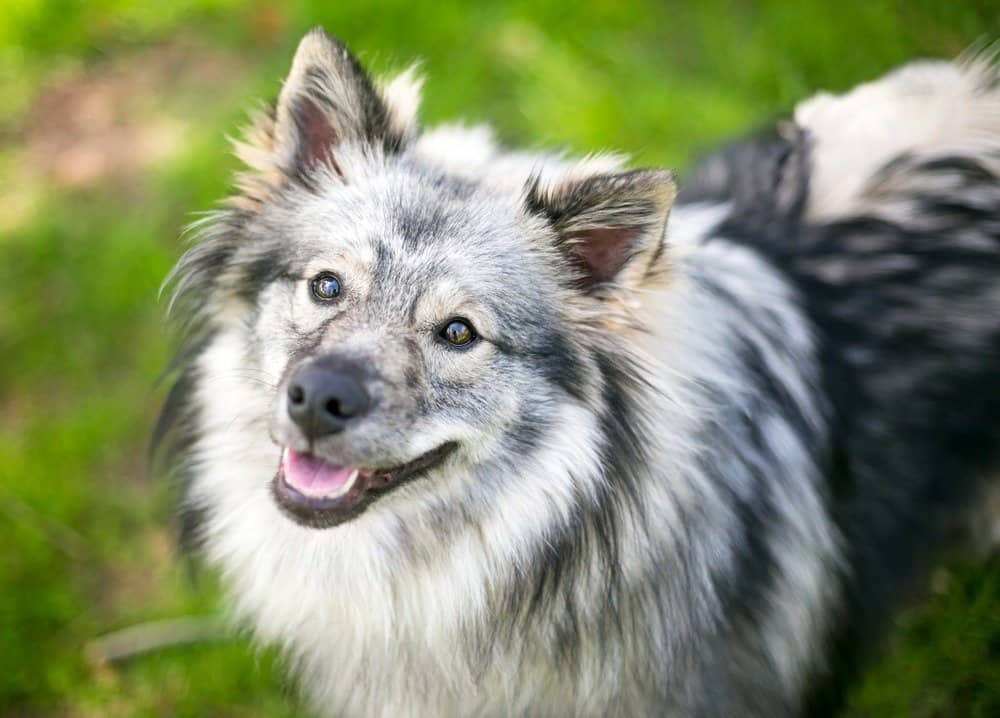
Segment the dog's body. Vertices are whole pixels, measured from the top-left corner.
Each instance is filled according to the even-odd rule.
[[[483,129],[448,128],[419,133],[415,123],[417,87],[408,75],[377,89],[344,49],[318,32],[304,39],[273,116],[261,119],[240,152],[252,169],[241,178],[242,194],[211,219],[176,271],[177,295],[193,320],[164,418],[186,480],[187,531],[224,574],[233,603],[262,640],[283,645],[317,709],[328,715],[586,715],[773,716],[832,712],[868,641],[988,488],[1000,462],[1000,91],[990,63],[913,65],[843,97],[818,97],[799,107],[795,122],[726,149],[697,168],[666,221],[675,192],[668,172],[625,172],[613,156],[580,161],[501,150]]]

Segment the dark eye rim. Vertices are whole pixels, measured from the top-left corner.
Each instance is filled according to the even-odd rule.
[[[310,294],[313,301],[324,304],[330,303],[336,300],[342,295],[343,289],[343,283],[340,277],[336,273],[329,271],[323,271],[318,273],[310,279],[309,284]],[[338,290],[336,294],[330,297],[320,296],[317,291],[318,283],[326,279],[333,279],[337,282]]]
[[[437,338],[447,347],[454,350],[466,350],[475,345],[479,341],[480,336],[472,322],[464,317],[456,316],[448,319],[440,325],[436,333]],[[445,333],[448,327],[456,322],[464,324],[469,330],[471,337],[469,340],[461,344],[456,344],[447,339]]]

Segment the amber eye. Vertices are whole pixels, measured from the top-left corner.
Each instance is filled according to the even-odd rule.
[[[470,323],[463,319],[456,318],[448,321],[440,331],[439,336],[453,346],[460,347],[466,346],[472,343],[477,337],[474,329]]]
[[[310,289],[314,298],[320,301],[327,302],[337,298],[341,292],[341,283],[338,277],[332,273],[328,272],[322,272],[314,277],[310,282]]]

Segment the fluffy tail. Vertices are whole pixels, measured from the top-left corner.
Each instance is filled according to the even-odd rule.
[[[795,122],[811,136],[813,166],[807,210],[810,219],[827,220],[871,210],[879,201],[876,185],[886,177],[886,168],[907,159],[919,161],[933,158],[970,156],[993,165],[994,175],[1000,163],[1000,65],[996,51],[953,63],[928,61],[914,62],[839,96],[822,92],[796,107]]]

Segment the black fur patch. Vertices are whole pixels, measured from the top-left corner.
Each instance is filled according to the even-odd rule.
[[[191,480],[191,468],[184,463],[197,437],[193,414],[195,408],[192,395],[195,384],[194,369],[189,363],[197,352],[192,347],[178,354],[177,362],[185,365],[176,376],[157,420],[150,443],[150,462],[153,472],[169,475],[177,486],[177,492],[180,497],[177,527],[181,552],[190,556],[199,548],[205,511],[183,499]]]
[[[845,690],[884,631],[890,611],[926,572],[955,515],[965,509],[983,480],[1000,466],[1000,320],[1000,180],[986,165],[969,156],[930,159],[903,157],[887,166],[871,184],[880,201],[906,203],[902,222],[866,215],[813,224],[804,218],[809,138],[799,133],[767,132],[728,148],[701,164],[681,193],[681,202],[728,202],[732,212],[714,234],[758,251],[779,268],[799,291],[817,336],[826,397],[832,409],[832,434],[823,458],[831,497],[828,509],[844,537],[849,574],[840,578],[846,604],[830,637],[833,662],[830,673],[817,676],[805,707],[807,715],[833,715],[842,703]]]

